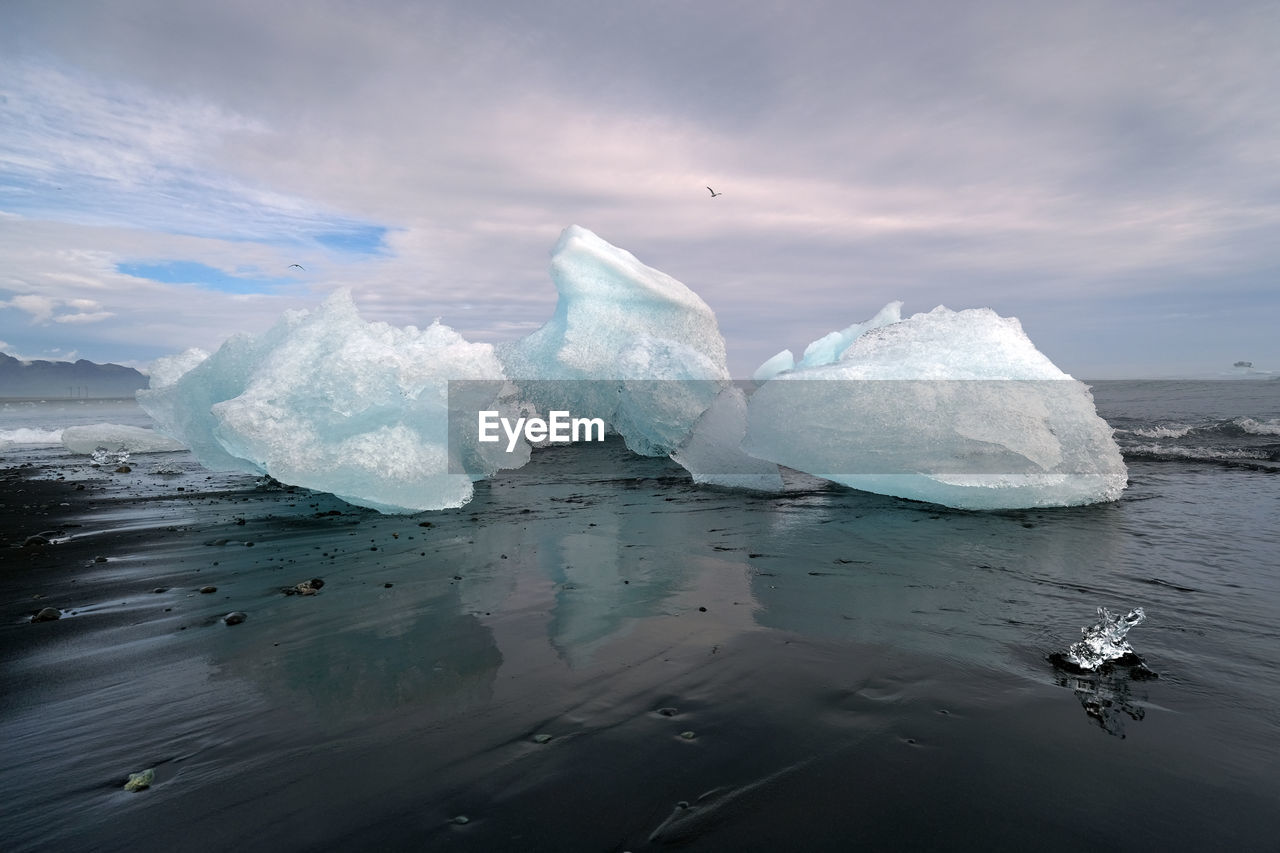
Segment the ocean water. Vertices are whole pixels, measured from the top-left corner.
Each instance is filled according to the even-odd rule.
[[[0,724],[5,849],[124,849],[142,842],[193,849],[620,850],[1077,849],[1104,844],[1135,850],[1273,850],[1280,835],[1280,530],[1280,384],[1273,381],[1093,383],[1096,402],[1125,452],[1131,483],[1120,501],[1095,507],[968,513],[857,492],[791,473],[784,496],[759,496],[697,487],[669,460],[632,457],[619,443],[540,450],[529,465],[478,485],[475,501],[459,510],[395,518],[349,507],[328,496],[199,469],[186,453],[137,456],[123,475],[67,455],[49,436],[64,426],[103,421],[147,425],[131,402],[5,403],[0,418],[0,467],[27,469],[67,497],[32,505],[6,493],[3,512],[33,533],[57,525],[63,536],[40,557],[10,541],[1,551]],[[1047,659],[1076,641],[1099,606],[1148,614],[1127,639],[1158,678],[1064,673]],[[138,794],[121,791],[127,773],[155,767],[156,784]],[[285,596],[281,589],[314,576],[326,580],[318,596]],[[30,624],[29,613],[48,602],[67,611],[59,622]],[[248,614],[240,626],[219,621],[231,609]]]

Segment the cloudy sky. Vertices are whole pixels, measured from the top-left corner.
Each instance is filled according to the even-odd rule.
[[[986,306],[1020,318],[1033,341],[1063,369],[1083,378],[1216,371],[1240,359],[1280,369],[1280,4],[1265,2],[849,2],[475,0],[326,2],[5,0],[0,6],[0,349],[29,358],[79,357],[139,365],[195,344],[211,350],[234,331],[264,331],[284,309],[314,305],[336,287],[350,287],[366,318],[423,326],[438,317],[475,341],[522,335],[548,318],[555,303],[547,256],[563,226],[578,223],[692,287],[717,311],[735,375],[902,298],[905,312]]]

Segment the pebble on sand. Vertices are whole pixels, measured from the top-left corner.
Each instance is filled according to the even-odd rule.
[[[687,740],[693,740],[696,736],[695,732],[691,731],[685,731],[680,734],[680,737]]]
[[[291,587],[284,588],[283,591],[286,595],[314,595],[323,587],[325,582],[320,578],[314,578],[299,583]]]
[[[62,615],[61,611],[55,608],[47,607],[42,609],[31,618],[31,623],[39,622],[52,621],[60,619]]]
[[[532,739],[534,743],[543,744],[547,743],[553,739],[553,735],[543,733],[534,735]]]
[[[217,587],[211,585],[200,588],[199,592],[205,594],[215,593],[217,591]]]
[[[124,786],[124,791],[135,792],[147,789],[154,781],[155,772],[153,767],[142,771],[129,774],[128,779]]]
[[[49,539],[42,535],[31,535],[23,542],[23,547],[31,547],[51,544]]]
[[[236,625],[244,622],[248,618],[246,613],[239,611],[234,611],[225,615],[223,618],[224,623],[228,625]]]

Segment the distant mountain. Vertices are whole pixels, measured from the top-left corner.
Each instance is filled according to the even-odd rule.
[[[0,352],[0,397],[24,397],[63,398],[74,397],[109,398],[132,397],[135,391],[148,386],[148,378],[135,369],[111,363],[99,364],[82,359],[73,363],[67,362],[36,360],[25,362]]]

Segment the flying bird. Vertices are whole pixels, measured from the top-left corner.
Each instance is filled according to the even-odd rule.
[[[711,194],[712,199],[713,198],[723,194],[724,193],[714,191],[710,186],[706,187]]]
[[[304,270],[306,269],[299,264],[296,263],[289,265],[288,269],[289,268],[298,268],[299,270],[306,271]]]

